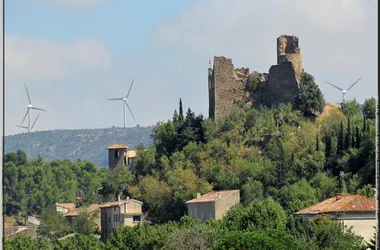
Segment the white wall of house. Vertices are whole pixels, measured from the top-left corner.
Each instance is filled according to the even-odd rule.
[[[348,227],[354,226],[353,227],[352,231],[357,235],[362,236],[367,242],[372,238],[375,231],[374,227],[377,225],[376,219],[366,219],[362,220],[344,220],[344,225]]]

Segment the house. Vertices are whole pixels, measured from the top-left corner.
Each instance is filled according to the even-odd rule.
[[[341,221],[346,227],[353,227],[353,232],[358,235],[363,237],[367,241],[373,237],[374,230],[374,226],[376,226],[376,200],[360,195],[348,195],[338,194],[334,197],[332,197],[316,204],[296,212],[295,215],[302,216],[306,216],[309,220],[313,219],[316,214],[327,214],[331,219]]]
[[[91,204],[88,206],[76,208],[71,211],[68,212],[62,215],[65,217],[66,217],[70,224],[71,223],[72,223],[74,218],[78,216],[80,213],[85,212],[90,214],[90,219],[96,223],[99,230],[101,230],[100,215],[100,205],[98,204]]]
[[[52,208],[53,210],[61,213],[64,214],[75,209],[75,203],[57,203],[55,204],[50,206],[51,210]]]
[[[136,151],[134,150],[130,150],[128,146],[120,143],[116,143],[107,147],[108,152],[109,156],[109,168],[111,171],[115,171],[123,165],[128,166],[129,170],[134,172],[135,167],[134,160],[136,157]]]
[[[226,190],[222,191],[217,191],[211,192],[201,196],[201,194],[197,192],[197,198],[191,200],[186,202],[188,209],[188,217],[200,219],[204,221],[212,218],[217,220],[221,218],[225,215],[227,211],[235,205],[240,203],[240,190]]]
[[[133,227],[139,223],[143,223],[142,202],[137,200],[131,199],[130,200],[128,196],[126,200],[120,200],[120,197],[117,201],[105,203],[100,205],[101,213],[101,237],[103,241],[108,240],[111,234],[116,231],[119,227],[123,227],[128,226]]]

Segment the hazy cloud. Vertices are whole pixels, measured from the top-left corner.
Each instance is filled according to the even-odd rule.
[[[29,37],[22,37],[11,34],[6,35],[5,52],[6,75],[7,81],[13,84],[26,81],[41,80],[52,80],[75,74],[81,74],[88,73],[94,70],[103,70],[108,68],[110,61],[110,55],[105,45],[100,42],[89,39],[78,39],[68,44],[60,44],[48,39]]]
[[[349,0],[274,0],[262,1],[242,0],[238,1],[216,0],[205,1],[200,0],[194,2],[190,8],[167,20],[157,29],[154,38],[158,47],[174,50],[182,54],[184,58],[204,61],[215,55],[223,55],[232,59],[235,67],[247,66],[262,72],[267,72],[270,66],[276,63],[276,38],[282,34],[291,34],[299,36],[304,68],[314,76],[328,100],[337,102],[341,95],[323,84],[323,80],[330,80],[343,87],[348,86],[358,78],[363,75],[362,90],[355,92],[357,99],[363,100],[375,93],[377,78],[377,24],[376,17],[377,1]]]

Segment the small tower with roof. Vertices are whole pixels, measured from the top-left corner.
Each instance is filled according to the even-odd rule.
[[[107,147],[109,158],[109,168],[112,172],[115,171],[123,165],[127,165],[128,161],[127,163],[128,158],[127,158],[129,147],[126,145],[120,143],[116,143]]]

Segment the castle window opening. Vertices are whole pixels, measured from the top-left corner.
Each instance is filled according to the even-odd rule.
[[[119,150],[116,150],[115,153],[115,158],[119,158],[120,157],[120,153]]]

